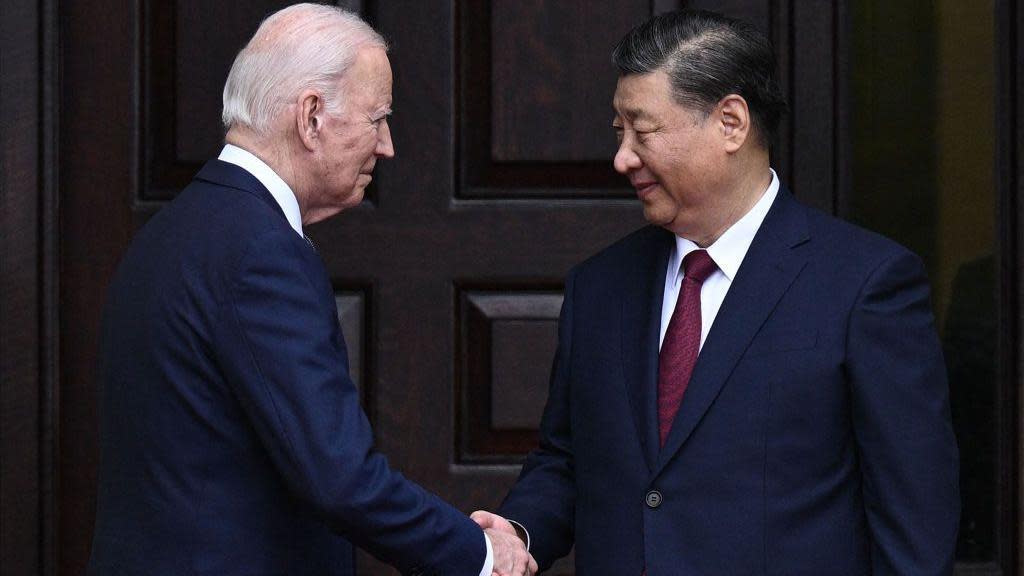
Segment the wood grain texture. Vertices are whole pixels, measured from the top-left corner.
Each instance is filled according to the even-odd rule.
[[[174,2],[144,2],[139,24],[142,33],[140,72],[140,108],[142,112],[140,128],[144,157],[138,177],[141,183],[137,196],[144,200],[165,201],[174,197],[209,158],[215,157],[223,143],[224,130],[220,118],[223,86],[234,58],[266,16],[292,3],[284,0],[261,0],[257,2],[199,2],[192,0],[178,0]]]
[[[544,285],[523,283],[518,285],[458,286],[456,373],[456,461],[463,464],[520,464],[527,453],[535,447],[538,439],[537,432],[547,393],[548,374],[557,343],[557,321],[562,299],[561,293],[543,289]]]
[[[42,569],[41,430],[42,316],[41,299],[41,197],[40,156],[42,59],[40,35],[41,7],[39,2],[19,0],[5,4],[0,26],[0,149],[0,293],[0,367],[4,383],[0,391],[0,492],[0,563],[5,573],[36,574]]]
[[[491,2],[489,34],[491,47],[490,86],[491,160],[498,163],[514,162],[564,163],[575,162],[610,163],[617,147],[611,126],[611,104],[617,73],[611,61],[611,46],[634,25],[650,16],[649,2],[579,3],[531,0],[518,2]],[[485,90],[487,85],[474,83],[466,89]]]
[[[101,311],[108,283],[132,233],[130,201],[136,193],[139,150],[136,139],[138,100],[136,71],[138,47],[136,3],[104,0],[92,3],[62,3],[61,19],[64,49],[62,54],[61,137],[61,260],[61,363],[58,503],[60,518],[58,541],[60,574],[82,574],[89,555],[95,515],[96,468],[98,463],[97,432],[96,347]]]
[[[490,425],[492,430],[499,432],[537,429],[546,402],[551,364],[540,359],[554,357],[557,346],[557,311],[545,318],[512,319],[494,322],[492,329],[492,371],[491,378]],[[534,445],[524,446],[523,454],[533,449]]]
[[[632,194],[609,162],[614,154],[614,137],[611,131],[611,99],[617,74],[609,59],[616,40],[651,14],[651,3],[633,2],[571,4],[536,0],[523,3],[456,2],[457,128],[459,185],[454,195],[468,199],[587,199],[631,198]]]
[[[1002,484],[1002,505],[999,521],[1005,528],[1000,544],[1003,555],[1000,567],[1005,574],[1024,574],[1024,474],[1021,469],[1024,458],[1024,397],[1020,384],[1024,371],[1024,204],[1021,200],[1024,196],[1024,74],[1021,70],[1024,65],[1024,0],[996,0],[997,50],[997,114],[1000,138],[997,148],[997,172],[1000,188],[1000,247],[1001,259],[1000,300],[1004,305],[1005,312],[1002,316],[1000,346],[1005,371],[1001,376],[1002,411],[1000,437],[1007,438],[1000,450],[1001,461],[1007,466],[1008,476]]]
[[[358,389],[365,409],[366,405],[366,399],[370,393],[368,387],[371,383],[367,379],[366,345],[369,340],[369,330],[367,314],[368,297],[362,290],[347,289],[336,293],[336,303],[338,314],[338,318],[347,349],[350,376]]]
[[[791,11],[790,81],[789,94],[792,119],[790,126],[791,149],[789,185],[800,200],[829,213],[834,213],[836,150],[836,117],[835,100],[837,47],[835,43],[836,13],[834,3],[825,8],[821,3],[793,0]]]

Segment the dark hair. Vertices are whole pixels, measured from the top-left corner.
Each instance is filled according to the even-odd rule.
[[[775,80],[775,63],[771,45],[766,36],[749,24],[711,12],[699,10],[684,10],[658,15],[634,28],[616,45],[612,58],[621,75],[642,74],[664,69],[670,79],[674,99],[677,103],[706,113],[726,95],[737,94],[745,99],[752,114],[753,124],[762,144],[767,148],[776,136],[780,120],[786,109],[786,104]]]

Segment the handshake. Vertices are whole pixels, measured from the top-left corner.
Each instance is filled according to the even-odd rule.
[[[492,576],[533,576],[538,571],[538,565],[528,551],[526,543],[520,536],[514,525],[504,518],[492,513],[478,510],[469,516],[484,530],[492,545],[493,559]]]

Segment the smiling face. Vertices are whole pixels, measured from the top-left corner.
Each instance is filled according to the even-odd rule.
[[[390,158],[395,155],[387,120],[392,101],[392,74],[388,59],[383,49],[374,47],[360,49],[352,66],[341,81],[339,93],[343,103],[341,110],[336,116],[325,112],[321,115],[322,125],[319,129],[319,145],[314,162],[318,178],[309,212],[311,221],[319,220],[358,204],[362,200],[365,189],[372,179],[372,173],[378,158]]]
[[[616,114],[614,124],[619,142],[619,147],[614,159],[615,170],[628,177],[643,205],[644,215],[648,221],[699,243],[717,228],[721,203],[727,152],[716,110],[709,114],[681,106],[673,100],[668,76],[662,70],[650,73],[625,75],[619,78],[613,104]]]

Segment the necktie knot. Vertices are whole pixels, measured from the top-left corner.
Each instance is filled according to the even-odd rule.
[[[701,285],[718,267],[715,262],[709,255],[706,250],[694,250],[685,256],[683,262],[683,267],[685,278],[692,280]]]

